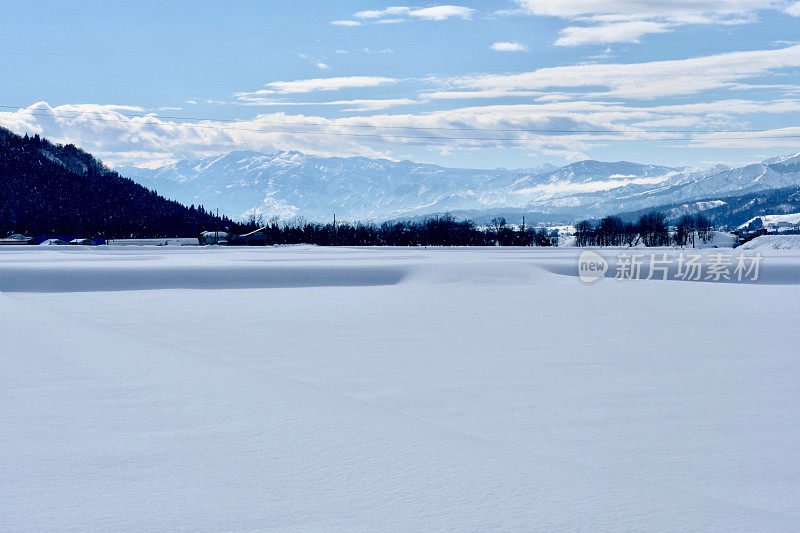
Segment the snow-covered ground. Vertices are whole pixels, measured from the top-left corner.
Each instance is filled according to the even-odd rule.
[[[800,361],[795,323],[800,291],[800,252],[763,250],[766,283],[704,283],[602,280],[586,286],[575,277],[577,249],[327,249],[301,246],[284,248],[29,247],[0,249],[0,320],[3,326],[0,380],[0,530],[495,530],[794,530],[800,522]]]
[[[792,226],[800,224],[800,213],[793,213],[791,214],[777,214],[754,217],[738,227],[741,228],[746,228],[759,219],[764,227]]]
[[[695,246],[699,248],[732,248],[738,245],[738,237],[732,233],[720,231],[713,231],[710,240],[707,242],[702,242],[702,240],[695,240]]]
[[[769,250],[800,250],[800,235],[762,235],[742,245],[742,250],[756,250],[760,251]]]

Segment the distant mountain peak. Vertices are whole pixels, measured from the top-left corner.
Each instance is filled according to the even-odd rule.
[[[608,162],[593,160],[577,161],[559,168],[548,166],[530,169],[460,169],[420,163],[361,157],[321,157],[294,151],[267,153],[236,151],[227,154],[176,163],[152,171],[140,170],[129,174],[141,183],[181,202],[212,206],[233,217],[241,217],[253,212],[285,218],[301,215],[310,220],[328,220],[334,213],[343,220],[382,220],[453,211],[475,211],[509,208],[525,209],[562,216],[593,216],[672,203],[696,200],[718,194],[735,194],[800,184],[800,167],[796,172],[791,165],[800,160],[800,154],[770,159],[758,165],[732,169],[721,164],[704,170],[620,161]]]

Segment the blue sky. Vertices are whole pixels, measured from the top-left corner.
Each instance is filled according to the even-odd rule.
[[[149,166],[233,150],[295,150],[322,155],[389,157],[464,167],[532,167],[589,158],[703,166],[716,162],[737,164],[800,151],[800,3],[795,0],[509,0],[411,4],[374,1],[233,1],[221,2],[4,2],[0,30],[0,106],[0,123],[17,131],[33,132],[84,147],[111,164]]]

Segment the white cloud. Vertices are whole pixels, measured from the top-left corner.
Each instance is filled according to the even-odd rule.
[[[782,69],[800,66],[800,45],[781,49],[726,53],[689,59],[623,64],[593,64],[546,68],[518,74],[470,76],[449,80],[457,90],[491,90],[524,91],[554,88],[606,88],[605,92],[592,94],[596,95],[644,99],[675,95],[686,95],[731,86],[742,80],[770,73]]]
[[[334,106],[345,107],[342,112],[382,110],[402,105],[407,105],[420,103],[420,101],[408,98],[366,99],[339,100],[333,101],[304,101],[304,102],[280,100],[275,99],[268,96],[260,96],[254,93],[238,93],[243,95],[238,101],[230,103],[238,105],[262,107],[301,107]]]
[[[384,10],[369,10],[357,12],[353,16],[357,18],[368,19],[375,19],[380,18],[386,15],[407,15],[409,8],[405,7],[391,7]]]
[[[786,8],[787,0],[568,0],[515,0],[520,7],[520,12],[532,15],[549,16],[595,24],[594,26],[572,26],[564,29],[555,44],[562,46],[574,46],[584,44],[600,44],[616,42],[637,42],[644,35],[669,31],[671,27],[689,24],[741,24],[754,21],[758,11],[770,9],[786,9],[790,14],[794,7]],[[512,12],[505,11],[499,13],[508,14]]]
[[[400,98],[398,99],[360,99],[341,101],[326,102],[325,105],[334,105],[351,106],[342,110],[343,112],[384,110],[393,107],[420,103],[418,101],[406,98]]]
[[[314,127],[303,124],[337,123],[321,117],[307,117],[287,115],[280,113],[259,116],[253,119],[233,122],[204,121],[195,123],[162,120],[154,116],[130,118],[116,110],[121,106],[65,106],[51,107],[44,102],[13,112],[0,112],[0,124],[18,133],[38,133],[55,142],[72,143],[100,157],[106,162],[115,166],[126,165],[153,166],[187,158],[195,158],[243,148],[267,152],[290,148],[320,155],[361,155],[367,157],[386,157],[386,153],[367,146],[363,138],[315,135],[301,132],[313,131]]]
[[[387,146],[414,146],[424,149],[446,149],[459,150],[518,147],[567,154],[576,154],[587,145],[579,141],[547,137],[530,139],[528,134],[521,133],[519,141],[507,140],[511,134],[503,133],[501,140],[485,139],[486,132],[466,132],[460,139],[449,139],[454,132],[435,128],[538,126],[601,127],[599,122],[578,112],[566,117],[560,110],[539,107],[498,106],[459,109],[418,115],[377,115],[332,119],[317,116],[289,115],[282,113],[259,115],[253,119],[230,122],[205,121],[194,123],[162,120],[154,116],[130,118],[109,109],[102,109],[104,121],[95,121],[97,110],[87,108],[77,114],[74,106],[49,107],[46,103],[14,112],[0,112],[0,124],[18,132],[39,133],[57,142],[71,142],[101,156],[110,164],[148,166],[185,158],[192,158],[243,148],[261,151],[292,149],[319,155],[382,157],[390,156]],[[368,100],[358,103],[363,108],[372,105]],[[413,128],[427,128],[424,132]]]
[[[442,5],[427,8],[412,10],[408,13],[412,17],[422,19],[439,21],[453,18],[470,19],[475,10],[470,8],[452,5]]]
[[[453,5],[440,5],[423,8],[415,8],[400,6],[394,6],[381,10],[368,10],[355,13],[353,17],[358,19],[369,20],[379,23],[396,23],[411,19],[438,21],[443,21],[453,18],[470,19],[476,10],[468,7]]]
[[[351,27],[361,26],[362,24],[361,22],[352,20],[335,20],[337,21],[333,21],[329,24],[340,26]]]
[[[764,113],[781,114],[795,112],[800,112],[800,100],[786,99],[770,101],[760,101],[737,99],[726,99],[713,102],[705,102],[688,104],[666,105],[651,107],[651,111],[658,114],[671,115],[677,113],[681,114],[706,115],[711,114],[729,116],[740,114],[760,114]]]
[[[665,33],[671,31],[668,25],[663,23],[647,21],[632,21],[585,27],[568,27],[560,31],[561,36],[554,44],[558,46],[575,46],[589,44],[601,44],[627,42],[639,42],[639,38],[644,34]]]
[[[342,55],[347,55],[349,52],[346,50],[342,49],[338,49],[334,52],[337,54]]]
[[[788,6],[785,10],[786,13],[793,16],[800,17],[800,1]]]
[[[541,91],[513,91],[502,89],[490,89],[488,90],[452,91],[426,91],[421,93],[420,96],[426,99],[431,100],[462,99],[484,99],[508,97],[537,97],[543,94]]]
[[[308,61],[315,67],[320,70],[330,70],[331,66],[322,59],[310,56],[304,53],[298,53],[298,57]]]
[[[317,91],[331,91],[349,88],[355,88],[374,87],[382,85],[397,83],[399,80],[393,78],[370,76],[353,76],[347,77],[318,78],[290,81],[279,81],[266,84],[267,89],[251,92],[240,92],[233,95],[240,99],[250,96],[262,96],[274,94],[288,94],[307,93]]]
[[[319,155],[391,157],[393,148],[406,151],[409,146],[429,150],[522,149],[574,158],[609,140],[644,140],[675,137],[674,133],[643,133],[640,128],[694,127],[698,129],[721,128],[741,128],[741,115],[783,114],[800,111],[800,100],[787,99],[768,102],[733,100],[687,104],[639,107],[610,102],[583,100],[527,104],[476,106],[412,114],[362,115],[333,119],[320,116],[272,113],[232,122],[207,120],[199,122],[165,119],[153,115],[130,117],[125,114],[147,112],[141,108],[126,106],[79,105],[54,107],[41,103],[16,111],[0,113],[0,124],[17,132],[38,133],[58,142],[72,142],[116,165],[152,165],[184,158],[193,158],[238,149],[269,151],[293,149]],[[759,134],[687,134],[686,146],[797,146],[797,138],[787,138],[797,127]],[[339,101],[308,105],[346,106],[352,111],[368,111],[418,103],[410,99],[364,100]],[[585,130],[609,132],[605,134],[586,134]]]
[[[504,52],[522,52],[530,50],[526,45],[516,42],[494,42],[490,47],[492,50]]]
[[[759,10],[777,8],[785,4],[784,0],[568,0],[516,0],[517,4],[528,14],[551,16],[568,19],[589,19],[601,21],[642,20],[649,19],[691,23],[733,20],[740,20]]]
[[[613,57],[612,51],[610,47],[606,47],[606,49],[601,53],[587,56],[587,60],[591,61],[604,60]]]

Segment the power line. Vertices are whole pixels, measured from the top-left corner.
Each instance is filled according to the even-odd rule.
[[[438,130],[452,131],[507,132],[554,134],[563,134],[562,138],[573,141],[681,141],[696,140],[692,137],[667,137],[603,138],[602,135],[615,135],[629,133],[652,135],[662,133],[710,134],[729,133],[768,134],[770,130],[639,130],[632,129],[624,130],[579,130],[456,128],[355,125],[342,125],[319,123],[302,123],[295,126],[315,126],[333,128],[363,127],[393,129]],[[138,125],[150,125],[164,127],[182,127],[207,130],[238,131],[270,134],[277,133],[308,135],[384,138],[412,140],[416,139],[425,140],[518,141],[536,141],[551,139],[552,136],[545,135],[537,137],[460,137],[435,135],[425,136],[414,136],[377,133],[363,133],[285,130],[277,129],[260,129],[192,124],[178,124],[161,122],[157,124],[145,122]],[[133,123],[131,119],[140,118],[171,118],[167,116],[118,114],[130,120],[87,116],[81,113],[65,116],[60,114],[42,112],[10,106],[0,105],[0,108],[14,109],[31,115],[55,118],[78,118],[89,121],[129,124]],[[725,137],[719,136],[712,137],[718,140],[731,140],[800,138],[800,134],[792,135],[746,136]],[[240,121],[228,119],[172,117],[171,120],[198,120],[235,123]],[[599,135],[596,137],[580,138],[569,135],[587,133]],[[270,123],[286,126],[286,123]]]

